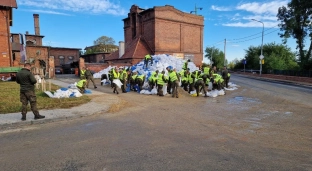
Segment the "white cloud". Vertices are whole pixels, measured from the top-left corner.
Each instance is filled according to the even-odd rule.
[[[219,11],[230,11],[231,9],[227,7],[220,7],[213,5],[211,7],[212,10]]]
[[[127,12],[118,4],[111,3],[110,0],[17,0],[18,4],[33,7],[37,7],[43,9],[62,10],[76,12],[89,12],[95,14],[104,14],[121,15],[125,15]]]
[[[236,27],[263,27],[263,25],[261,23],[254,21],[249,21],[251,22],[241,23],[243,22],[238,22],[230,23],[222,24],[223,26]],[[278,22],[263,22],[264,24],[264,27],[268,28],[275,27],[277,26]]]
[[[48,10],[22,10],[24,11],[28,11],[36,13],[43,13],[50,14],[61,15],[72,16],[72,15],[64,13],[54,11]]]
[[[276,21],[277,19],[277,17],[272,15],[256,15],[252,16],[246,16],[242,17],[242,19],[247,20],[255,19],[258,20],[262,21],[263,20],[269,20]]]
[[[255,14],[265,14],[276,15],[278,11],[278,8],[282,6],[286,6],[288,2],[288,0],[276,0],[278,1],[267,2],[263,3],[253,2],[241,4],[236,7],[236,9],[240,10],[244,10]]]

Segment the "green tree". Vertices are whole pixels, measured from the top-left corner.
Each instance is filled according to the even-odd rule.
[[[265,63],[264,62],[263,69],[264,73],[270,70],[275,70],[273,69],[282,70],[294,70],[298,69],[298,65],[296,62],[296,57],[295,53],[292,52],[290,48],[282,44],[269,43],[264,45],[263,48],[264,59]],[[259,56],[261,52],[261,46],[250,46],[246,51],[245,59],[247,60],[246,69],[250,69],[259,70],[260,66],[259,61],[260,61]],[[242,66],[242,60],[238,64],[238,65]]]
[[[105,36],[102,36],[100,37],[94,41],[94,45],[114,45],[115,44],[115,40],[113,38]]]
[[[85,49],[85,53],[83,54],[91,54],[99,52],[105,52],[110,53],[115,51],[118,50],[118,46],[114,45],[115,44],[115,40],[113,38],[105,36],[102,36],[100,37],[94,41],[94,45],[89,47],[86,47]]]
[[[224,63],[224,53],[220,50],[218,48],[212,47],[206,47],[205,51],[206,55],[205,53],[205,58],[207,58],[213,63],[212,65],[216,66],[216,67],[221,69],[222,67],[223,69]],[[226,62],[227,64],[227,61]]]
[[[310,69],[312,65],[308,62],[311,58],[312,42],[312,26],[311,22],[312,18],[312,4],[311,0],[292,0],[287,4],[287,8],[283,6],[279,8],[277,16],[280,23],[279,25],[280,29],[283,33],[280,33],[280,37],[284,38],[284,43],[286,43],[288,37],[292,37],[296,39],[297,47],[299,50],[299,55],[298,53],[300,64],[301,69]],[[307,50],[305,50],[305,43],[309,44]],[[306,41],[308,36],[310,40]]]

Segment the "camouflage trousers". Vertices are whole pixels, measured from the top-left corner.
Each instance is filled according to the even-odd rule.
[[[96,86],[94,82],[93,76],[89,76],[85,78],[87,79],[87,81],[86,86],[88,89],[90,81],[93,83],[94,89]]]
[[[36,96],[34,92],[35,91],[28,91],[26,92],[20,92],[20,100],[22,104],[22,115],[26,115],[27,111],[27,108],[28,102],[30,103],[31,109],[34,115],[39,115],[39,110],[38,112],[37,105]]]

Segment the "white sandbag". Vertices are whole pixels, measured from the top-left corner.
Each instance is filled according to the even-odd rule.
[[[115,83],[118,88],[121,88],[121,85],[123,85],[119,79],[113,79],[113,83]]]
[[[219,97],[221,95],[225,95],[225,94],[224,90],[221,90],[219,91],[218,92]]]
[[[147,90],[142,90],[141,89],[140,94],[145,94],[145,91]]]
[[[143,93],[147,95],[151,95],[152,93],[149,91],[147,90]]]
[[[156,95],[157,94],[157,90],[155,86],[151,91],[151,94]]]
[[[224,89],[228,91],[232,91],[238,89],[237,87],[233,87],[229,88],[224,87]]]
[[[78,84],[76,83],[68,85],[68,88],[73,89],[77,89],[76,85]]]
[[[207,92],[206,95],[209,97],[217,97],[218,95],[218,91],[209,91],[211,92]]]
[[[163,89],[162,87],[163,93],[163,95],[166,95],[167,93],[167,84],[164,84]]]
[[[55,96],[49,91],[45,91],[44,93],[46,94],[51,98],[55,98],[57,97],[53,97]]]
[[[228,83],[228,87],[231,87],[229,88],[234,87],[239,87],[239,86],[231,82]]]
[[[212,90],[213,86],[211,82],[209,82],[208,85],[208,90]]]
[[[190,95],[196,94],[196,90],[192,91],[191,90]]]

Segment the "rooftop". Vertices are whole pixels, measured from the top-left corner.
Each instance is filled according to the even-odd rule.
[[[1,0],[0,2],[0,6],[9,7],[13,8],[17,8],[17,5],[16,0]]]

